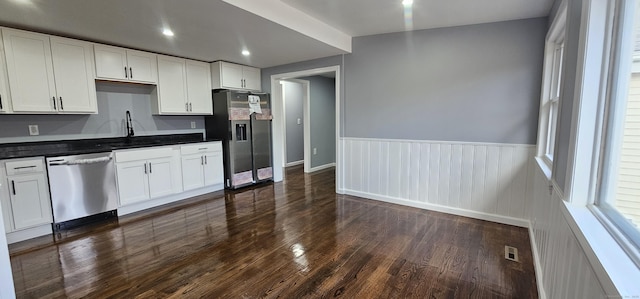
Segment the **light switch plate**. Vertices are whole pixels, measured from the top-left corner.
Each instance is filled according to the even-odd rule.
[[[29,135],[33,136],[35,135],[39,135],[39,130],[38,125],[29,125],[28,127],[29,131]]]
[[[191,121],[191,128],[194,129],[196,128],[196,122],[195,121]]]
[[[301,119],[299,118],[297,118],[297,124],[300,125],[301,123]]]

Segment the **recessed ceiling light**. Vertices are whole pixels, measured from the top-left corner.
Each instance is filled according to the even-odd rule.
[[[168,29],[165,29],[161,32],[166,36],[174,36],[174,34],[172,30]]]
[[[403,6],[411,6],[413,4],[413,0],[403,0],[402,3]]]
[[[251,53],[247,50],[242,50],[242,55],[247,56],[251,55],[249,54]]]

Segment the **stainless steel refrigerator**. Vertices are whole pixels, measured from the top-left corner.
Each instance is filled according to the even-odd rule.
[[[226,188],[234,189],[266,181],[270,181],[273,177],[271,140],[272,136],[271,127],[272,118],[269,93],[255,93],[227,90],[213,90],[213,116],[205,117],[206,138],[223,140],[224,170]]]

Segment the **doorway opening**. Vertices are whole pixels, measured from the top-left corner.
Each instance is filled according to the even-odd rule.
[[[283,181],[284,167],[302,163],[296,146],[300,146],[298,137],[287,136],[287,131],[297,131],[298,136],[302,133],[302,141],[304,172],[311,172],[335,166],[336,184],[336,191],[341,190],[341,144],[339,139],[340,133],[340,109],[341,105],[340,92],[340,66],[333,66],[308,70],[272,75],[271,80],[273,120],[273,149],[274,181]],[[294,86],[301,95],[302,117],[290,112],[291,105],[296,106],[301,103],[288,103],[287,85]],[[297,161],[292,153],[292,149],[298,153]],[[327,92],[330,88],[332,92]]]

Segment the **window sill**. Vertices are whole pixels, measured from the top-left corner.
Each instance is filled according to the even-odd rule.
[[[536,156],[535,159],[539,167],[539,168],[543,173],[549,182],[550,180],[551,182],[551,174],[552,174],[551,170],[551,166],[548,164],[546,162],[542,157]]]
[[[577,206],[563,201],[563,207],[562,211],[569,226],[577,238],[605,291],[608,295],[618,294],[623,298],[640,298],[640,270],[636,265],[589,208],[582,206]]]

